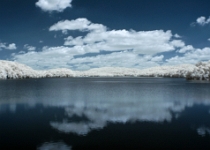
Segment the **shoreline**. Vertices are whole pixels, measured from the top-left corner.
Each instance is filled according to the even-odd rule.
[[[209,81],[210,77],[210,61],[206,62],[200,62],[194,65],[190,64],[186,64],[175,66],[161,66],[144,69],[130,68],[111,67],[95,68],[89,70],[83,71],[74,71],[70,69],[63,68],[46,70],[35,70],[26,65],[15,62],[9,61],[0,60],[0,79],[13,79],[44,78],[61,78],[66,77],[70,78],[79,77],[92,78],[103,77],[107,77],[116,78],[114,77],[123,78],[131,77],[138,78],[165,78],[163,77],[172,78],[184,78],[187,80],[204,80]]]

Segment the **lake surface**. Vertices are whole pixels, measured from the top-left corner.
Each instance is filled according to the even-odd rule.
[[[48,78],[46,79],[6,80],[0,80],[0,150],[13,149],[34,149],[41,150],[58,149],[62,150],[73,149],[138,149],[142,148],[183,149],[210,149],[210,82],[192,81],[186,81],[185,79],[163,78]]]

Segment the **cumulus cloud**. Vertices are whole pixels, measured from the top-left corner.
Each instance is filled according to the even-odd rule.
[[[100,31],[105,31],[106,29],[106,27],[104,25],[100,24],[96,24],[92,23],[88,20],[85,18],[77,18],[79,19],[72,20],[68,20],[60,21],[57,23],[53,25],[49,28],[49,31],[57,31],[62,30],[65,34],[66,30],[72,30],[89,31],[93,31],[91,30]]]
[[[17,49],[16,44],[14,43],[9,44],[9,45],[5,43],[0,43],[0,50],[5,49],[9,50],[13,50]],[[7,45],[8,45],[8,46],[7,47]]]
[[[163,55],[155,56],[160,53],[167,52],[179,49],[186,48],[185,44],[181,39],[176,39],[181,37],[177,34],[173,35],[170,30],[166,31],[160,30],[146,31],[124,30],[126,29],[118,30],[110,30],[104,25],[92,22],[85,18],[79,18],[74,20],[66,20],[60,21],[56,23],[49,28],[49,31],[60,31],[66,35],[71,33],[67,31],[74,31],[76,30],[82,32],[80,36],[75,37],[71,36],[64,37],[64,46],[54,47],[44,47],[42,51],[38,52],[29,52],[25,54],[19,55],[21,54],[14,55],[14,60],[28,65],[36,69],[43,69],[40,67],[50,68],[61,67],[77,69],[87,69],[97,67],[104,67],[108,66],[117,67],[128,67],[143,68],[157,66],[161,64],[163,60],[164,56]],[[101,51],[109,52],[108,54],[104,55]],[[97,56],[90,57],[92,53],[97,54]],[[79,54],[81,57],[77,57]],[[180,50],[181,52],[185,50]],[[88,56],[85,54],[89,54]]]
[[[156,56],[151,59],[152,62],[161,62],[163,60],[164,56],[162,55],[158,56]]]
[[[176,38],[180,38],[182,37],[178,34],[175,34],[174,37]]]
[[[96,56],[86,56],[82,57],[83,54],[86,54],[86,51],[81,46],[73,47],[68,47],[62,46],[60,47],[45,47],[44,46],[43,51],[39,52],[32,51],[24,54],[18,54],[14,56],[14,60],[26,64],[35,69],[41,69],[45,68],[49,69],[56,68],[69,68],[79,70],[86,70],[92,68],[105,67],[109,66],[110,67],[118,67],[139,68],[144,68],[148,67],[159,66],[159,62],[161,62],[164,57],[163,55],[158,56],[146,55],[141,56],[132,52],[126,51],[118,52],[114,52],[109,54],[103,55],[105,54],[100,54]],[[81,57],[76,57],[74,56],[81,55]]]
[[[124,51],[126,52],[116,52],[109,54],[105,55],[101,55],[89,57],[76,58],[72,59],[69,63],[69,65],[77,67],[77,69],[82,70],[86,70],[91,68],[100,67],[117,67],[136,68],[140,68],[142,69],[148,67],[159,66],[159,63],[157,62],[161,62],[164,57],[163,55],[154,57],[150,55],[148,55],[140,56],[134,53]]]
[[[143,68],[147,67],[158,66],[161,61],[163,61],[164,55],[157,56],[155,55],[159,53],[171,51],[185,46],[184,41],[174,39],[172,38],[178,35],[172,35],[171,31],[156,30],[150,31],[146,31],[124,30],[126,29],[118,30],[108,30],[108,28],[102,24],[94,23],[85,18],[80,18],[73,20],[66,20],[60,21],[50,27],[48,31],[62,31],[62,33],[68,34],[68,31],[72,31],[77,30],[83,33],[79,37],[67,36],[64,40],[64,46],[56,47],[44,47],[42,51],[38,52],[29,52],[25,54],[20,54],[14,55],[14,60],[28,65],[36,69],[42,69],[41,66],[49,68],[61,67],[79,69],[87,69],[97,67],[104,67],[108,66],[117,67],[128,67]],[[105,55],[100,51],[106,51],[110,53]],[[98,55],[90,57],[92,52]],[[90,54],[88,57],[84,54]],[[75,57],[79,55],[82,57]]]
[[[50,11],[48,12],[54,11],[61,12],[68,7],[71,7],[71,4],[72,0],[38,0],[40,1],[36,2],[36,6],[39,7],[44,11]]]
[[[172,35],[170,31],[165,32],[161,30],[149,31],[142,31],[136,32],[138,31],[117,30],[113,30],[109,31],[106,31],[98,33],[99,32],[92,32],[88,33],[85,37],[67,38],[64,44],[64,45],[68,45],[72,46],[75,43],[80,43],[85,47],[89,47],[91,48],[93,52],[97,52],[100,50],[114,51],[119,50],[124,50],[133,49],[133,52],[140,54],[151,54],[151,55],[162,52],[174,50],[174,46],[170,43],[170,40]]]
[[[206,17],[202,16],[198,18],[197,17],[196,23],[202,26],[203,26],[210,23],[210,17],[207,19]]]
[[[174,40],[170,43],[175,47],[184,47],[185,45],[185,43],[183,41],[179,40]]]
[[[80,50],[75,51],[74,49],[67,47],[62,46],[58,47],[43,47],[42,51],[38,52],[34,51],[30,51],[24,54],[18,54],[14,55],[14,60],[28,65],[35,69],[43,69],[60,68],[68,68],[70,67],[66,64],[74,57],[72,56],[82,53],[82,49],[80,53]]]
[[[29,51],[35,51],[36,49],[36,47],[28,45],[29,44],[25,44],[24,46],[24,50],[25,49]]]
[[[187,53],[185,52],[190,51],[194,50],[194,47],[192,45],[188,45],[183,47],[179,50],[177,51],[180,53]]]
[[[10,44],[5,48],[9,50],[13,50],[17,49],[16,44],[14,43]]]
[[[189,46],[187,46],[180,50],[182,53],[182,51],[185,52],[183,56],[176,56],[166,60],[166,65],[172,65],[183,64],[187,64],[192,63],[190,64],[195,64],[200,61],[205,60],[209,60],[210,56],[210,48],[208,47],[201,49],[197,49],[193,48],[190,44]]]
[[[113,30],[109,31],[105,25],[92,23],[85,18],[79,18],[79,19],[68,21],[70,20],[61,21],[55,24],[48,29],[51,31],[57,31],[61,30],[62,31],[69,30],[90,31],[86,36],[81,36],[74,38],[72,36],[66,37],[64,45],[74,46],[75,45],[83,45],[83,47],[90,47],[94,53],[100,50],[114,51],[118,50],[122,50],[133,49],[135,53],[142,54],[154,54],[162,52],[174,50],[178,43],[180,47],[181,41],[176,40],[176,41],[171,40],[173,36],[171,31],[156,30],[152,31],[139,31],[129,30],[131,31],[125,30]]]

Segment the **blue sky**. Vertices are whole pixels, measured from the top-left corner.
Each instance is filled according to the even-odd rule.
[[[75,70],[86,70],[91,68],[106,67],[118,67],[137,68],[141,69],[146,68],[163,65],[176,65],[189,63],[193,64],[202,61],[210,60],[210,8],[210,0],[193,0],[189,1],[185,0],[87,0],[4,0],[0,0],[0,59],[15,61],[25,64],[35,69],[68,68]]]

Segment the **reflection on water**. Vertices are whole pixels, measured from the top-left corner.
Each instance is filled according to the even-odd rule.
[[[210,129],[207,127],[199,127],[197,130],[198,134],[202,136],[206,136],[206,134],[210,134]]]
[[[183,79],[151,78],[62,78],[60,79],[44,79],[16,80],[0,81],[0,121],[5,123],[0,124],[0,145],[8,146],[10,143],[14,143],[20,137],[27,137],[26,141],[32,138],[34,142],[29,144],[39,149],[67,149],[88,148],[84,145],[96,145],[90,148],[98,148],[109,146],[120,147],[119,144],[124,141],[124,147],[131,145],[135,148],[139,148],[138,142],[142,141],[142,145],[146,144],[147,139],[154,141],[162,138],[162,143],[168,140],[177,141],[176,137],[182,137],[185,142],[188,138],[181,133],[186,133],[193,137],[192,144],[200,138],[209,138],[210,130],[209,112],[210,108],[210,93],[209,88],[210,84],[207,82],[190,82]],[[99,139],[99,143],[94,143],[89,139]],[[117,133],[110,138],[108,134],[115,132]],[[172,140],[166,136],[171,136],[177,134]],[[176,144],[169,142],[165,147]],[[134,139],[133,143],[128,142],[131,137]],[[12,137],[11,132],[19,134]],[[24,130],[28,131],[28,134],[23,134]],[[200,142],[206,146],[205,140]],[[104,137],[109,137],[108,141]],[[154,142],[154,147],[158,144]],[[159,145],[161,148],[165,145]],[[135,134],[132,130],[136,130]],[[124,135],[127,135],[127,139]]]
[[[43,145],[38,148],[38,150],[69,150],[72,148],[63,143],[44,143]]]

